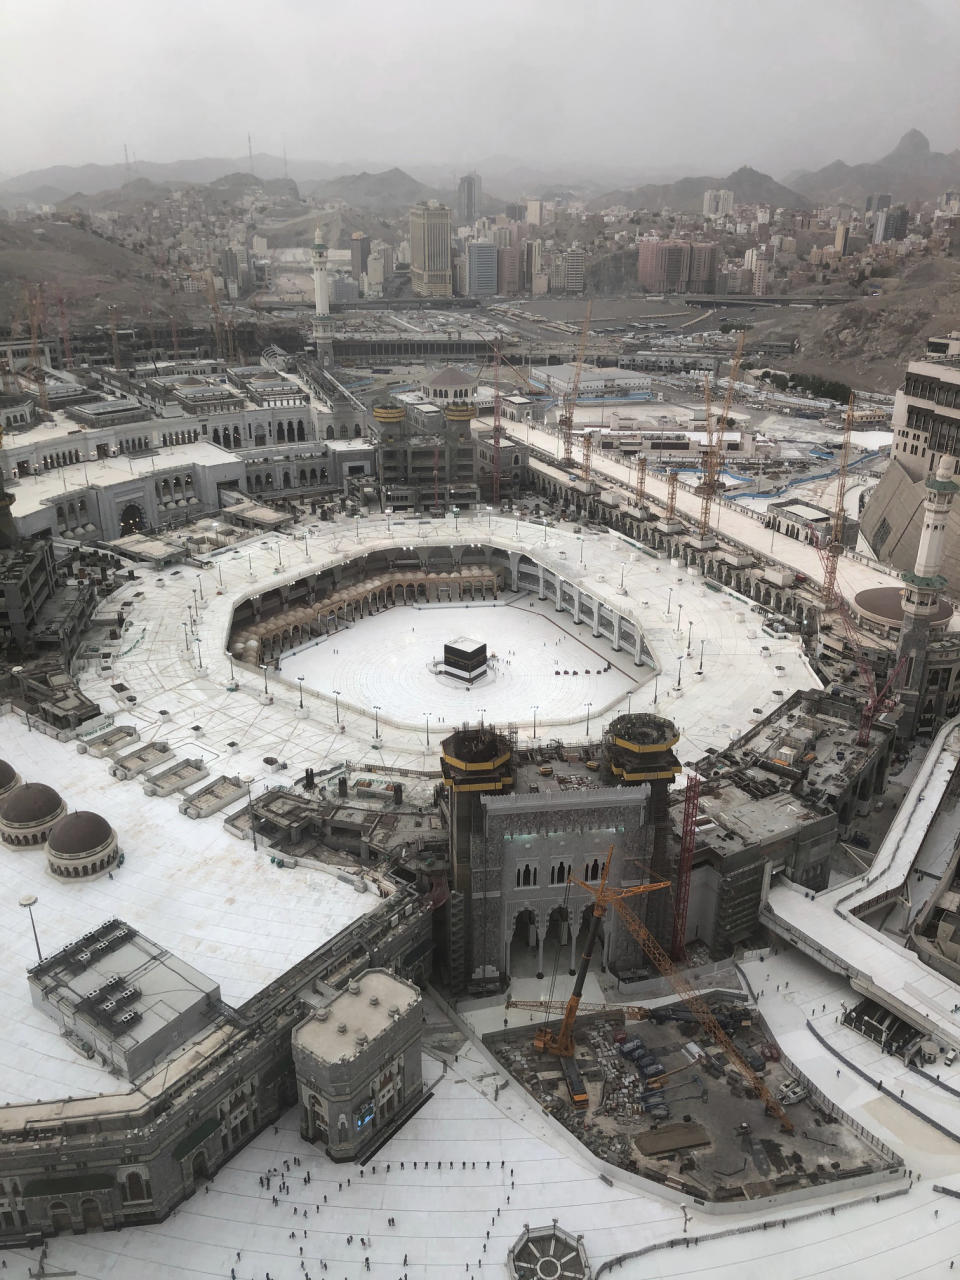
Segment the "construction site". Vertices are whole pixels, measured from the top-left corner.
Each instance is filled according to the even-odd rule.
[[[696,989],[627,903],[670,886],[664,881],[618,888],[608,882],[613,851],[611,847],[597,886],[575,881],[595,899],[590,926],[568,1001],[507,1001],[507,1008],[530,1009],[531,1025],[485,1036],[487,1047],[540,1104],[602,1160],[705,1201],[752,1200],[806,1187],[899,1169],[899,1159],[830,1101],[788,1061],[764,1024],[734,965],[724,976],[728,985],[709,993]],[[651,1006],[582,1006],[581,1001],[603,920],[611,907],[678,999]],[[558,951],[550,986],[551,996],[556,988],[560,958]]]

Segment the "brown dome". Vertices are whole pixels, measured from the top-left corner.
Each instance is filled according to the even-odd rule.
[[[0,819],[9,825],[20,826],[40,825],[45,821],[54,818],[63,806],[63,801],[57,792],[46,784],[38,783],[26,783],[16,788],[0,801]]]
[[[55,823],[48,837],[48,847],[52,853],[67,857],[77,857],[99,850],[112,836],[112,829],[107,821],[100,815],[90,811],[78,811],[64,816]]]
[[[15,781],[17,774],[13,767],[6,760],[0,760],[0,791],[2,791]]]

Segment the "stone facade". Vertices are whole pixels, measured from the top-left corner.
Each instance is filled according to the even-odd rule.
[[[430,972],[433,922],[428,902],[406,887],[400,887],[375,910],[338,934],[236,1010],[227,1010],[189,1058],[158,1065],[157,1076],[123,1095],[123,1106],[114,1094],[0,1108],[0,1246],[35,1244],[48,1235],[161,1221],[256,1134],[297,1100],[291,1045],[292,1032],[308,1011],[318,982],[340,986],[370,967],[386,967],[422,985]]]
[[[569,970],[574,970],[579,957],[577,938],[595,897],[588,890],[570,882],[572,877],[597,884],[610,846],[614,847],[608,884],[631,885],[646,882],[653,837],[649,811],[649,785],[630,788],[601,788],[577,794],[555,792],[509,796],[484,796],[481,802],[482,830],[471,837],[471,903],[473,979],[510,977],[511,943],[518,925],[526,923],[537,952],[537,973],[544,973],[543,944],[550,926],[558,930],[561,946],[569,945]],[[641,949],[614,911],[603,920],[601,963],[619,973],[643,965]],[[637,897],[630,909],[643,921],[644,896]]]
[[[348,983],[347,989],[309,1015],[293,1032],[293,1054],[301,1113],[300,1131],[305,1140],[323,1144],[334,1161],[354,1160],[376,1147],[416,1108],[423,1096],[421,1061],[422,1001],[415,985],[382,969],[368,971]]]

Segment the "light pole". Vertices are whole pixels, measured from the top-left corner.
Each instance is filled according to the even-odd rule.
[[[228,653],[228,659],[230,666],[230,679],[231,683],[236,683],[235,678],[233,660],[232,654]]]
[[[532,709],[533,711],[533,729],[532,736],[534,740],[536,740],[537,734],[537,725],[536,720],[538,708],[538,704],[535,704]]]
[[[393,507],[386,507],[385,510],[388,536],[391,532],[391,519],[393,512]]]
[[[619,588],[620,592],[624,591],[625,562],[621,562],[621,571]]]
[[[430,746],[429,725],[429,714],[425,712],[426,730],[426,746],[428,750]]]
[[[200,574],[196,575],[199,586],[199,597],[202,602],[204,598],[202,583],[202,578]]]
[[[42,963],[42,956],[33,914],[33,907],[38,901],[36,895],[30,894],[26,894],[19,898],[19,905],[28,910],[38,958],[38,963]]]
[[[336,722],[339,726],[340,721],[339,712],[339,702],[340,690],[334,689],[333,691],[335,698],[335,716]]]
[[[185,640],[185,649],[189,654],[189,645],[188,626],[187,622],[183,622],[182,625],[184,630]]]
[[[702,638],[700,645],[700,659],[697,674],[703,674],[703,659],[705,642]]]
[[[688,623],[688,640],[686,653],[689,657],[690,655],[692,640],[692,629],[693,623],[691,619]]]
[[[480,729],[482,733],[484,726],[484,716],[486,712],[486,708],[481,707],[480,710]]]
[[[657,674],[654,678],[654,690],[653,705],[656,706],[658,699],[658,685],[659,675]]]
[[[356,541],[359,542],[360,540],[360,520],[359,516],[355,517]]]
[[[678,606],[678,618],[677,633],[679,634],[681,630],[681,621],[683,606],[681,602]]]
[[[297,677],[299,688],[299,709],[303,711],[303,686],[304,676],[301,675]]]
[[[455,523],[455,533],[458,534],[459,530],[459,521],[460,511],[459,507],[455,506],[452,509],[452,513],[454,517]]]
[[[374,704],[375,718],[375,739],[379,739],[380,736],[379,731],[379,711],[381,708],[380,704]]]
[[[671,588],[668,588],[668,597],[666,613],[669,615],[671,610],[671,605],[673,590],[672,586]]]
[[[627,715],[631,714],[632,692],[628,694],[627,703]]]
[[[192,592],[194,601],[194,612],[198,615],[198,603],[197,592],[196,588],[192,588]]]
[[[250,815],[250,824],[252,836],[253,848],[254,852],[258,851],[256,827],[255,822],[255,816],[252,803],[252,786],[254,779],[250,777],[245,779],[248,795],[248,803]]]
[[[681,656],[678,662],[678,672],[677,679],[676,690],[680,690],[681,686],[681,677],[682,669],[683,657]]]
[[[202,671],[203,669],[201,651],[201,642],[199,637],[195,637],[195,643],[197,647],[198,663],[198,669]]]
[[[492,530],[492,516],[493,510],[492,506],[487,506],[488,524],[488,531]]]
[[[263,691],[265,697],[268,693],[267,678],[268,664],[259,664],[263,672],[264,680],[264,689]]]
[[[590,713],[592,706],[592,702],[588,701],[585,705],[587,710],[586,723],[586,734],[589,738],[590,726]]]
[[[584,540],[581,536],[578,539],[580,545],[579,554],[579,563],[582,567],[583,561],[583,554]]]
[[[218,568],[218,573],[219,585],[223,588],[222,567],[222,563],[218,560],[217,570]]]

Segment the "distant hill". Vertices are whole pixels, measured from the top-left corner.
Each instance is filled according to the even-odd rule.
[[[43,284],[49,308],[58,297],[63,297],[71,323],[102,322],[108,306],[116,306],[122,322],[145,317],[152,308],[161,315],[172,309],[179,317],[207,316],[205,301],[198,295],[172,294],[154,282],[154,263],[144,256],[117,245],[85,229],[51,219],[36,227],[0,221],[0,323],[7,324],[15,317],[24,320],[24,290]]]
[[[798,173],[788,178],[792,185],[815,203],[827,204],[848,201],[860,205],[870,193],[890,193],[895,202],[925,201],[933,199],[946,189],[960,186],[960,149],[947,153],[931,151],[929,141],[920,131],[913,129],[904,134],[892,152],[875,162],[850,165],[840,159],[818,170]]]
[[[724,177],[687,177],[668,184],[648,184],[634,188],[610,191],[590,201],[591,210],[599,210],[614,204],[621,204],[629,208],[643,208],[654,210],[666,207],[687,213],[695,213],[701,209],[704,191],[713,188],[732,190],[737,204],[768,204],[774,208],[808,209],[810,203],[805,196],[779,183],[770,176],[748,167],[743,167]]]
[[[419,201],[439,198],[439,193],[397,167],[382,172],[351,174],[323,181],[302,183],[303,192],[318,202],[338,200],[355,209],[384,213],[405,208]]]
[[[99,192],[117,190],[135,181],[144,180],[181,186],[185,184],[208,184],[237,173],[250,171],[249,157],[238,158],[198,158],[165,163],[138,161],[128,166],[122,164],[110,165],[88,164],[76,166],[55,166],[8,177],[0,182],[0,206],[12,207],[25,200],[46,204],[57,204],[74,195],[93,195]],[[310,178],[314,180],[343,172],[344,166],[319,162],[291,161],[286,168],[293,179]],[[282,158],[262,153],[253,156],[254,175],[266,186],[272,181],[283,180],[285,163]]]
[[[169,197],[172,191],[186,188],[203,199],[210,208],[232,204],[247,194],[260,194],[271,199],[299,202],[299,192],[295,182],[284,178],[264,180],[248,173],[232,173],[207,184],[160,183],[141,177],[125,183],[118,188],[100,191],[90,195],[78,191],[57,202],[57,209],[64,212],[77,211],[93,213],[115,210],[122,212],[136,212],[151,204],[158,204]]]

